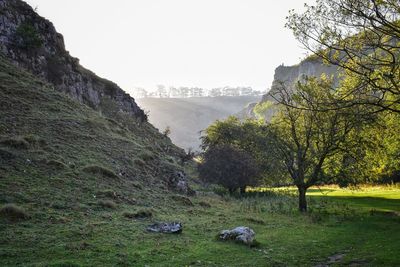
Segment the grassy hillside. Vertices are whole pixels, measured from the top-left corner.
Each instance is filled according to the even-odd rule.
[[[199,138],[200,136],[199,132],[205,129],[213,122],[218,119],[223,119],[231,115],[234,115],[239,112],[250,103],[257,102],[260,100],[258,96],[240,96],[236,97],[228,96],[220,97],[208,97],[186,98],[151,98],[135,99],[140,107],[149,112],[149,118],[150,122],[162,131],[168,126],[171,128],[171,138],[174,143],[181,147],[186,149],[191,147],[197,149],[200,144]]]
[[[115,120],[104,117],[98,112],[74,101],[31,75],[14,67],[0,56],[0,266],[379,266],[400,266],[398,255],[400,225],[398,213],[400,209],[398,188],[385,188],[380,191],[351,192],[356,199],[342,199],[341,195],[351,193],[337,189],[328,195],[310,196],[310,214],[300,214],[297,210],[297,197],[290,190],[249,193],[246,197],[236,198],[225,195],[217,195],[198,186],[198,196],[187,197],[177,194],[168,188],[168,177],[173,170],[182,168],[178,163],[182,151],[161,135],[151,125],[115,113]],[[215,240],[219,230],[245,225],[255,230],[258,246],[252,247]],[[146,233],[145,226],[156,221],[180,221],[183,225],[183,233],[175,235]],[[190,165],[185,165],[186,170],[194,170]],[[115,112],[111,104],[108,111]]]

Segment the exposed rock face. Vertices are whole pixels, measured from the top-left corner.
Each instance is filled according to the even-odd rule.
[[[255,237],[255,233],[251,228],[242,226],[240,226],[230,230],[224,230],[220,232],[219,237],[220,239],[224,241],[228,240],[232,240],[248,245],[252,245],[254,241]]]
[[[323,64],[322,60],[318,58],[307,58],[298,64],[293,66],[285,66],[281,65],[275,69],[274,79],[271,88],[270,92],[272,92],[282,83],[289,88],[293,88],[296,82],[300,81],[306,77],[320,77],[323,73],[329,77],[333,75],[334,82],[338,82],[338,70],[337,66]],[[274,101],[269,94],[263,96],[262,102],[267,100]]]
[[[106,113],[111,109],[114,111],[122,111],[139,118],[145,121],[146,115],[138,106],[133,99],[113,82],[100,78],[90,71],[84,68],[79,64],[79,60],[70,56],[68,51],[65,50],[63,36],[56,31],[52,23],[39,15],[27,4],[20,0],[0,0],[0,51],[10,59],[15,64],[28,70],[37,76],[41,77],[55,86],[55,88],[68,94],[73,98],[93,108]]]
[[[334,83],[337,84],[339,80],[339,72],[337,66],[329,65],[324,64],[321,59],[317,58],[308,58],[293,66],[278,66],[275,70],[274,79],[269,92],[262,97],[261,103],[268,101],[275,102],[277,101],[271,96],[278,87],[282,84],[290,89],[294,89],[295,83],[302,80],[306,77],[320,77],[323,73],[329,77],[333,76]],[[256,118],[254,111],[255,104],[253,104],[241,111],[238,115],[240,119],[251,118]],[[270,120],[274,114],[274,109],[269,109],[263,116],[267,119],[265,120]]]
[[[174,171],[169,177],[168,182],[169,188],[183,194],[187,195],[192,196],[196,194],[196,192],[189,186],[188,179],[185,173],[180,171]]]

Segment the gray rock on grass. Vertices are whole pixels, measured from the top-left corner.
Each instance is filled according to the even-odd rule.
[[[224,241],[228,240],[232,240],[241,243],[248,245],[252,245],[254,243],[255,239],[255,233],[251,228],[243,226],[239,226],[231,230],[225,230],[221,231],[219,235],[219,239]]]
[[[148,232],[163,233],[181,233],[183,227],[181,223],[177,222],[161,222],[159,223],[155,223],[151,225],[150,225],[146,228]]]

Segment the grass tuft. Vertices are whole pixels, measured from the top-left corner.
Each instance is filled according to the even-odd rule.
[[[141,159],[146,162],[149,161],[153,160],[155,159],[155,155],[152,152],[148,151],[142,151],[139,156],[140,156]]]
[[[46,146],[46,141],[42,139],[38,136],[37,135],[29,134],[24,136],[23,139],[24,140],[30,144],[31,146],[36,147],[42,147]]]
[[[82,170],[87,173],[98,175],[101,175],[105,177],[114,178],[118,178],[118,176],[111,170],[105,167],[96,165],[91,165],[84,167]]]
[[[202,207],[207,208],[211,208],[211,204],[207,203],[209,202],[204,201],[200,201],[198,204]]]
[[[25,150],[29,148],[29,143],[25,140],[22,138],[18,137],[14,137],[12,138],[4,139],[0,141],[0,144],[8,147],[16,149]]]
[[[153,217],[153,211],[150,209],[144,209],[134,212],[125,212],[124,211],[123,216],[130,219],[145,219]]]
[[[116,209],[117,207],[116,203],[114,201],[108,200],[99,200],[98,203],[98,205],[104,208],[111,209]]]
[[[67,167],[63,162],[56,160],[48,160],[46,163],[48,166],[59,170],[66,169]]]
[[[184,196],[178,195],[172,195],[171,198],[175,201],[181,204],[188,206],[193,206],[193,205],[192,201],[188,198]]]
[[[4,160],[7,161],[12,159],[15,158],[15,155],[11,152],[7,150],[0,148],[0,160]]]
[[[30,216],[29,216],[25,210],[18,206],[14,204],[7,204],[0,208],[0,217],[7,219],[11,221],[19,221],[29,219]]]

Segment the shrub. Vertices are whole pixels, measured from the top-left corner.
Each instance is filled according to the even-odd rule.
[[[50,160],[46,161],[46,164],[50,167],[55,169],[60,170],[67,168],[67,167],[63,162],[56,160]]]
[[[91,165],[84,167],[82,170],[85,172],[97,175],[100,175],[111,178],[118,178],[118,177],[113,171],[101,166],[95,165]]]
[[[124,211],[123,216],[130,219],[142,219],[151,218],[153,215],[153,211],[149,209],[143,209],[145,210],[140,210],[136,212],[132,213],[133,212],[125,212]]]
[[[30,144],[32,146],[41,147],[46,145],[46,141],[42,139],[38,136],[33,134],[29,134],[24,136],[23,139],[24,140]]]
[[[14,204],[5,204],[0,210],[0,216],[9,220],[14,221],[24,220],[29,218],[29,215],[20,207]]]
[[[29,147],[29,143],[25,140],[19,137],[15,137],[13,138],[5,139],[0,141],[0,144],[11,148],[18,149],[28,149]]]
[[[147,162],[145,161],[150,161],[155,159],[155,157],[153,153],[149,151],[144,151],[140,154],[140,158],[144,161]]]
[[[167,126],[162,133],[165,137],[167,137],[171,134],[171,130],[169,126]]]
[[[98,205],[104,208],[113,209],[115,209],[117,207],[116,203],[110,200],[99,200],[98,203]]]
[[[209,148],[204,155],[203,163],[199,165],[199,175],[202,180],[209,183],[213,183],[221,185],[226,188],[232,193],[239,189],[241,193],[244,193],[246,186],[251,186],[256,185],[257,180],[256,180],[259,170],[256,161],[246,152],[237,148],[227,145],[219,145],[214,147]]]
[[[15,156],[13,153],[12,153],[6,150],[0,148],[0,163],[2,160],[7,161],[8,161],[16,157]]]
[[[207,208],[211,208],[211,206],[208,202],[202,201],[201,200],[198,204],[202,207]]]
[[[135,159],[134,162],[134,164],[140,167],[142,167],[146,165],[146,163],[141,159]]]
[[[43,41],[40,36],[35,27],[30,24],[26,22],[22,22],[18,27],[15,34],[16,39],[16,43],[18,47],[28,50],[29,49],[36,49],[41,47],[43,43]]]

